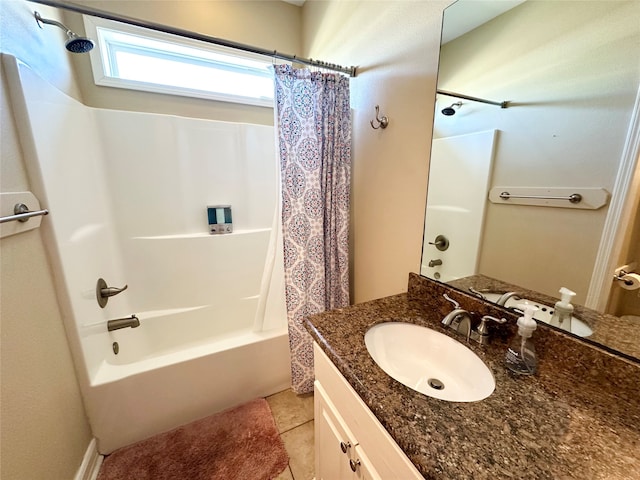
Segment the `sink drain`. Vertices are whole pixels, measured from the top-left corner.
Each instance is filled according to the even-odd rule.
[[[444,385],[441,381],[437,379],[432,378],[427,380],[428,385],[432,388],[436,390],[440,390],[444,389]]]

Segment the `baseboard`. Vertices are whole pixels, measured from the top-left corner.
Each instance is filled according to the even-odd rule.
[[[85,453],[81,466],[75,476],[75,480],[95,480],[97,476],[104,457],[100,455],[97,449],[97,444],[94,437],[89,444]]]

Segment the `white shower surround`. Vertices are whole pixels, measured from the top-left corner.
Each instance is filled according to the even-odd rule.
[[[288,388],[290,381],[281,241],[279,230],[277,171],[273,127],[220,122],[163,115],[90,108],[63,94],[13,57],[3,56],[33,192],[51,213],[41,225],[56,277],[56,287],[89,419],[101,453],[108,453],[115,449],[242,402]],[[208,235],[206,205],[232,204],[234,220],[234,234]],[[95,297],[95,284],[100,276],[117,288],[128,283],[128,289],[100,308]],[[123,317],[136,314],[142,326],[107,332],[107,320]],[[119,343],[119,355],[113,354],[113,341]]]
[[[423,240],[423,255],[420,273],[432,278],[438,273],[440,281],[447,282],[477,273],[481,243],[484,227],[488,191],[491,180],[495,146],[498,132],[494,130],[483,131],[433,140],[429,176],[429,198],[426,209],[425,232]],[[430,244],[439,235],[443,235],[449,240],[450,244],[446,251],[440,251]],[[442,260],[441,265],[429,266],[429,261],[438,259]],[[456,182],[442,181],[450,178],[455,178]]]

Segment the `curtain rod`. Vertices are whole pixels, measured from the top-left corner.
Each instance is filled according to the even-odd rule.
[[[483,103],[488,104],[499,106],[502,108],[507,108],[510,101],[504,101],[500,102],[492,101],[476,97],[469,96],[452,92],[441,90],[437,90],[437,93],[440,94],[453,97],[469,100]]]
[[[60,8],[78,13],[85,14],[109,20],[126,23],[132,25],[205,42],[270,57],[339,72],[347,74],[351,77],[356,77],[356,66],[346,67],[326,62],[289,55],[272,50],[272,51],[228,40],[218,38],[182,29],[117,14],[74,3],[55,0],[28,0],[34,3]]]

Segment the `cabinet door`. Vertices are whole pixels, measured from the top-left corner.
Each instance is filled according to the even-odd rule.
[[[314,342],[314,359],[317,391],[320,391],[340,420],[353,442],[353,450],[349,459],[357,460],[357,455],[361,454],[360,463],[362,468],[355,471],[362,471],[361,476],[355,479],[375,480],[381,478],[385,479],[424,480],[424,478],[369,409],[318,345]],[[316,419],[320,418],[320,413],[316,412]],[[324,478],[330,480],[336,480],[328,477]]]
[[[353,480],[355,475],[351,468],[350,460],[354,460],[355,441],[341,419],[319,383],[315,381],[314,407],[315,419],[315,470],[316,480]]]
[[[381,477],[377,473],[360,445],[356,445],[354,451],[354,457],[352,471],[355,466],[355,478],[358,480],[381,480]]]

